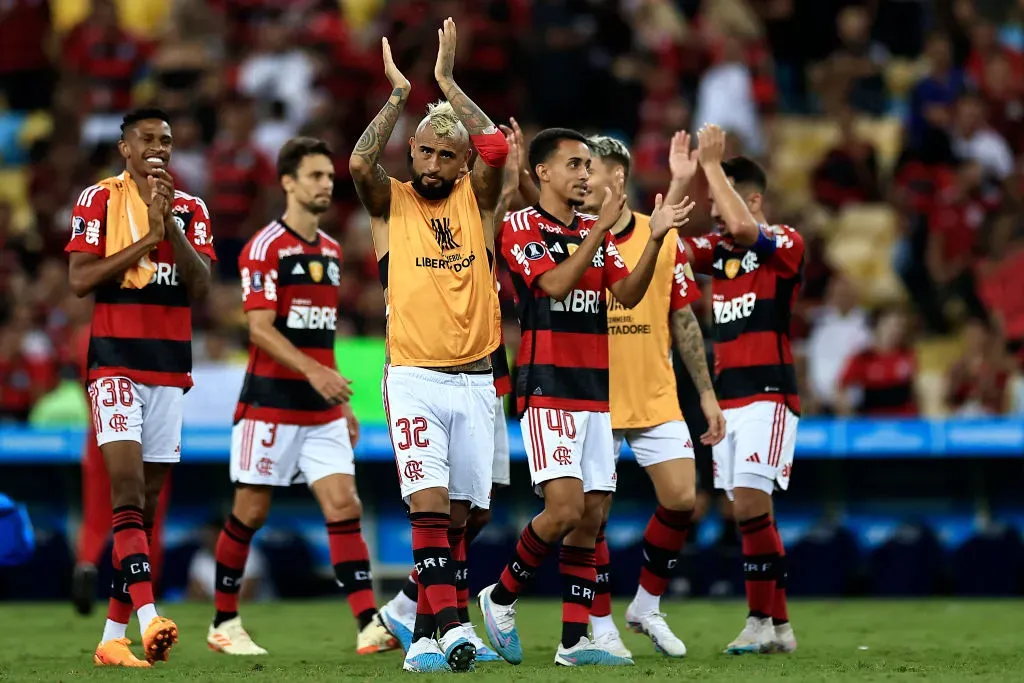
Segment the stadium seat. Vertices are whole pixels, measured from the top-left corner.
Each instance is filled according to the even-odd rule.
[[[968,596],[1007,596],[1017,594],[1022,588],[1020,581],[1024,567],[1024,545],[1018,532],[1010,527],[996,527],[974,535],[953,553],[953,577],[956,594]]]
[[[943,579],[944,554],[934,533],[922,524],[905,524],[898,529],[894,535],[874,552],[870,559],[870,580],[875,596],[925,596],[935,594],[939,589]]]
[[[851,532],[843,527],[820,526],[812,530],[786,551],[789,561],[788,592],[793,595],[818,596],[835,596],[847,594],[859,569],[860,554],[856,540]]]

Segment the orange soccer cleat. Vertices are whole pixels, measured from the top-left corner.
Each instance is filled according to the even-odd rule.
[[[167,661],[169,650],[178,641],[178,629],[175,623],[166,617],[157,616],[150,621],[143,636],[143,643],[147,661],[151,663],[158,661]]]
[[[126,638],[119,638],[103,642],[98,645],[94,654],[94,665],[99,666],[117,666],[137,668],[147,668],[152,665],[148,662],[137,658],[129,647],[131,641]]]

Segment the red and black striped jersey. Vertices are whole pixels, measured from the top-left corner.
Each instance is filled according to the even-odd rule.
[[[243,308],[246,312],[259,309],[276,311],[275,328],[301,351],[326,367],[338,369],[334,352],[341,270],[341,249],[338,243],[320,230],[314,242],[307,241],[279,220],[271,223],[256,233],[243,249],[238,263],[241,276]],[[253,419],[277,424],[312,425],[327,423],[342,417],[341,407],[330,404],[314,389],[305,376],[286,367],[260,348],[251,344],[247,369],[234,420]]]
[[[508,365],[507,350],[502,336],[502,341],[498,348],[491,355],[491,361],[495,390],[498,397],[507,396],[511,391],[510,370]]]
[[[762,235],[757,244],[749,248],[737,244],[729,237],[718,233],[686,239],[694,258],[692,264],[695,271],[712,276],[713,334],[715,345],[716,392],[722,408],[735,408],[759,401],[771,401],[785,404],[797,414],[801,411],[789,335],[792,308],[798,294],[804,253],[804,241],[797,231],[787,226],[761,226]]]
[[[855,403],[859,414],[879,416],[913,416],[918,414],[913,387],[916,370],[916,362],[913,350],[901,348],[890,351],[871,349],[863,351],[850,358],[840,378],[841,388],[858,390],[859,396]]]
[[[563,224],[536,205],[506,215],[500,235],[501,251],[511,271],[523,340],[518,353],[516,387],[518,412],[522,413],[529,406],[576,411],[608,412],[609,408],[609,368],[606,290],[629,274],[609,232],[581,279],[563,300],[553,300],[536,284],[537,278],[567,259],[576,249],[593,227],[596,217],[577,213],[569,225]]]
[[[192,314],[185,284],[179,276],[171,243],[165,238],[149,256],[156,270],[147,285],[141,289],[122,288],[120,277],[96,287],[87,362],[86,382],[102,377],[123,376],[141,384],[188,388],[192,387]],[[94,184],[80,194],[72,213],[71,238],[64,251],[90,253],[104,258],[109,190]],[[176,190],[171,214],[197,252],[215,260],[209,212],[203,200]]]

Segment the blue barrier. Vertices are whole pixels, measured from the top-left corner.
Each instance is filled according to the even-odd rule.
[[[1013,418],[934,420],[870,420],[864,419],[836,420],[809,418],[800,422],[797,439],[797,456],[806,459],[855,459],[960,457],[983,458],[1024,458],[1024,421]],[[23,464],[38,463],[61,464],[75,463],[80,460],[85,432],[81,429],[37,429],[21,426],[1,426],[0,431],[0,464]],[[230,428],[185,428],[183,435],[182,451],[184,462],[226,462],[230,447]],[[391,461],[393,451],[386,427],[379,425],[364,425],[356,451],[357,459],[364,461]],[[525,454],[519,424],[510,420],[509,427],[512,459],[525,460]],[[625,447],[623,459],[632,459],[632,453]]]

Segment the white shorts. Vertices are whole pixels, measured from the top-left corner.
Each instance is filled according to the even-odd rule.
[[[507,423],[505,412],[504,397],[496,397],[495,405],[494,442],[494,453],[492,469],[492,484],[500,486],[509,486],[511,482],[510,475],[510,446]]]
[[[693,445],[686,422],[681,421],[672,421],[646,428],[621,429],[613,431],[615,460],[618,462],[624,442],[628,443],[639,466],[644,468],[671,460],[695,457]]]
[[[569,477],[583,481],[584,492],[599,491],[614,492],[616,487],[615,458],[610,416],[609,412],[573,411],[534,407],[528,407],[521,420],[523,438],[534,488],[540,494],[542,483],[555,479]]]
[[[104,377],[91,382],[88,387],[93,422],[97,443],[101,447],[109,443],[121,441],[135,441],[142,445],[143,462],[180,463],[183,399],[184,391],[181,387],[158,386],[139,384],[125,377]]]
[[[382,384],[384,404],[394,451],[403,500],[408,504],[411,495],[421,490],[438,487],[447,489],[451,500],[465,501],[484,509],[489,507],[495,439],[495,392],[492,374],[452,374],[409,366],[387,366]]]
[[[312,484],[325,477],[334,474],[354,475],[354,456],[346,419],[342,418],[324,424],[305,426],[273,423],[256,420],[244,419],[235,424],[232,430],[230,462],[230,478],[233,483],[285,487],[298,483]]]
[[[785,404],[768,401],[759,401],[743,407],[723,410],[726,423],[726,437],[713,448],[713,472],[715,488],[724,489],[731,500],[733,490],[738,487],[761,490],[770,495],[777,488],[784,490],[788,488],[794,455],[797,429],[799,419]]]

